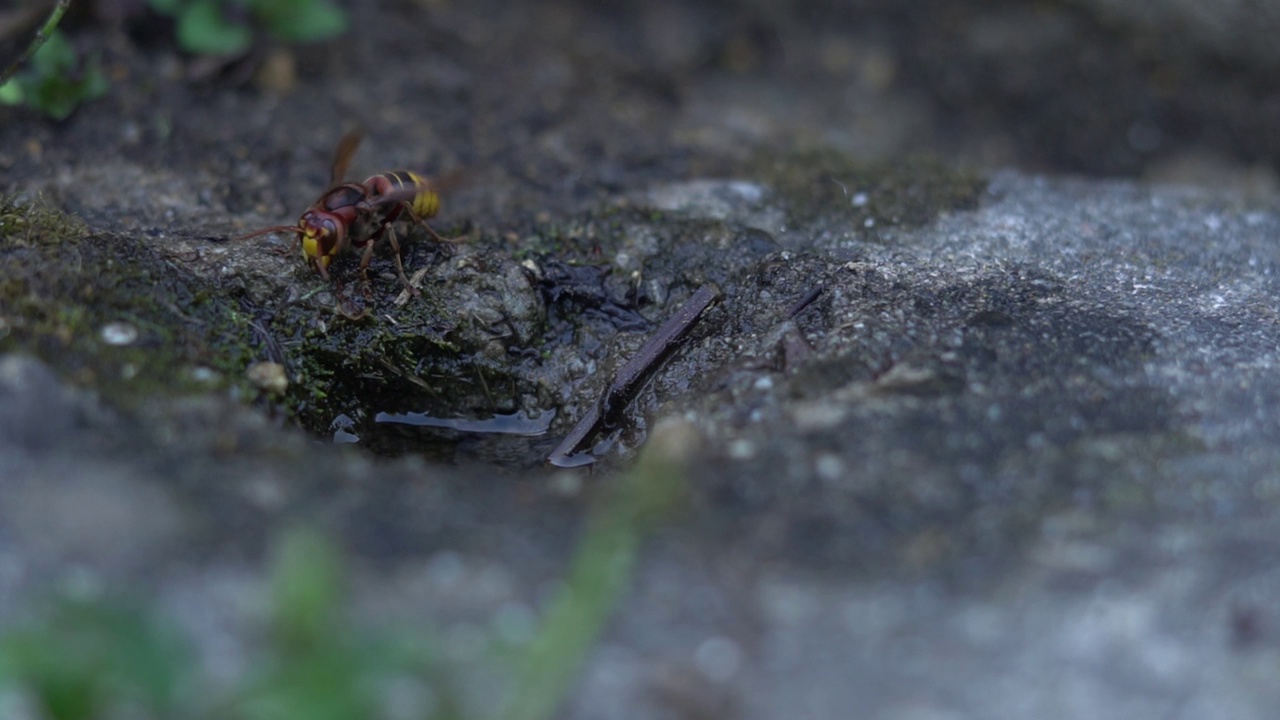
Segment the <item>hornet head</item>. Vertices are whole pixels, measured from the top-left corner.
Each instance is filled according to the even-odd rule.
[[[346,226],[331,214],[326,212],[307,211],[301,218],[298,225],[304,255],[308,262],[316,268],[321,276],[328,279],[327,269],[333,258],[343,249]]]

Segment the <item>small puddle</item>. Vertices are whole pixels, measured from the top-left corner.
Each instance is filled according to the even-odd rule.
[[[499,414],[486,419],[462,418],[443,418],[416,412],[398,413],[378,412],[375,417],[375,424],[397,424],[447,429],[469,433],[486,433],[525,436],[538,436],[546,433],[557,413],[553,410],[540,413],[537,417],[531,417],[523,412],[504,415]]]
[[[557,414],[553,409],[534,414],[523,412],[492,415],[488,417],[442,417],[423,412],[376,412],[372,417],[357,423],[348,419],[333,428],[333,441],[355,443],[377,455],[387,457],[415,455],[431,462],[454,464],[461,462],[477,462],[510,468],[533,468],[540,467],[553,440],[545,437]]]

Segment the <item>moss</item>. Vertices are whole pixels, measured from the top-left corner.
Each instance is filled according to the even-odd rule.
[[[933,157],[919,156],[894,161],[864,162],[837,151],[810,149],[784,155],[770,153],[758,155],[748,162],[746,172],[770,185],[787,205],[790,224],[797,226],[808,226],[831,219],[850,221],[856,227],[867,231],[886,226],[920,226],[948,211],[975,207],[988,179],[974,171],[953,166]]]
[[[428,294],[389,321],[377,312],[357,321],[318,312],[309,303],[285,305],[261,311],[248,305],[229,290],[189,275],[129,235],[87,232],[83,223],[41,202],[21,204],[6,199],[0,208],[0,352],[25,351],[37,355],[75,383],[99,389],[107,399],[127,407],[150,397],[230,389],[251,400],[260,394],[245,378],[245,368],[266,357],[284,360],[290,379],[285,405],[311,432],[326,433],[335,415],[360,409],[401,409],[415,398],[431,396],[441,410],[492,405],[483,382],[509,383],[510,369],[457,347],[440,319],[450,317],[449,304]]]
[[[282,304],[271,308],[254,308],[234,290],[188,273],[129,235],[87,232],[82,223],[41,202],[22,204],[7,199],[0,208],[0,352],[25,351],[37,355],[75,383],[100,390],[107,399],[126,408],[152,397],[230,389],[251,400],[262,395],[247,379],[244,371],[256,361],[269,358],[285,363],[290,382],[283,403],[305,428],[324,435],[338,414],[361,416],[380,411],[422,410],[427,397],[434,412],[504,411],[514,402],[515,369],[506,357],[487,357],[472,331],[470,342],[459,343],[455,330],[471,328],[470,308],[445,294],[462,282],[478,292],[493,292],[481,280],[494,270],[486,265],[472,271],[481,281],[469,275],[426,290],[422,299],[388,314],[390,297],[382,296],[366,301],[378,310],[357,321],[319,310],[311,303]],[[397,295],[400,286],[392,284],[374,290]]]
[[[362,410],[389,411],[403,410],[417,398],[451,396],[451,405],[466,405],[457,386],[439,379],[460,371],[463,363],[455,361],[455,349],[443,339],[397,332],[396,326],[376,318],[363,321],[338,320],[326,333],[309,338],[306,343],[297,345],[290,354],[292,380],[288,400],[302,424],[313,432],[324,433],[336,415]]]
[[[0,196],[0,250],[12,247],[30,247],[42,245],[57,245],[82,238],[87,232],[85,225],[78,219],[64,214],[40,199],[23,204],[13,197]]]
[[[127,406],[152,395],[193,392],[243,383],[243,369],[256,354],[246,322],[228,301],[218,301],[191,278],[146,247],[126,236],[88,232],[82,222],[39,201],[22,204],[10,198],[0,200],[0,317],[3,321],[0,352],[24,351],[34,353],[76,383],[98,388],[107,398]]]
[[[393,321],[385,310],[376,310],[357,320],[335,314],[320,316],[310,307],[288,306],[277,309],[269,329],[280,340],[288,360],[291,381],[286,402],[300,423],[312,433],[327,434],[335,417],[343,413],[362,421],[378,412],[423,411],[428,404],[435,415],[462,414],[501,410],[512,402],[510,392],[494,393],[485,383],[506,388],[517,382],[511,362],[486,357],[480,349],[461,345],[454,333],[467,319],[458,317],[464,310],[440,295],[448,289],[427,287],[419,299],[395,311]],[[378,308],[385,308],[391,298],[369,300]]]

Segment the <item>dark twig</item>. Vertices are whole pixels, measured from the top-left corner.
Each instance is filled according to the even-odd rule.
[[[597,458],[589,452],[580,452],[578,449],[587,445],[587,440],[594,437],[600,429],[600,403],[596,402],[592,406],[547,458],[547,462],[558,467],[578,467],[595,463]]]
[[[5,84],[43,45],[59,23],[62,17],[70,5],[71,0],[57,0],[49,16],[41,27],[36,32],[31,42],[22,54],[0,74],[0,85]]]
[[[786,315],[787,320],[793,319],[817,299],[824,291],[824,286],[818,285],[812,289],[792,304],[788,309]]]
[[[617,427],[627,407],[655,372],[683,341],[701,316],[720,295],[718,289],[711,285],[703,285],[648,339],[631,359],[616,373],[607,390],[548,457],[548,462],[559,467],[574,467],[594,463],[596,458],[585,450],[597,435]]]

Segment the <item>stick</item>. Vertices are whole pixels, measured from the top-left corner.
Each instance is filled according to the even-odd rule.
[[[607,390],[549,456],[547,461],[559,467],[574,467],[593,463],[596,458],[586,451],[589,441],[602,431],[614,429],[619,423],[626,408],[653,374],[682,342],[701,316],[721,294],[713,285],[703,285],[642,345],[637,352],[615,375]]]
[[[43,45],[59,23],[62,17],[70,5],[71,0],[57,0],[56,4],[43,25],[37,31],[31,42],[22,54],[0,74],[0,85],[4,85]]]

